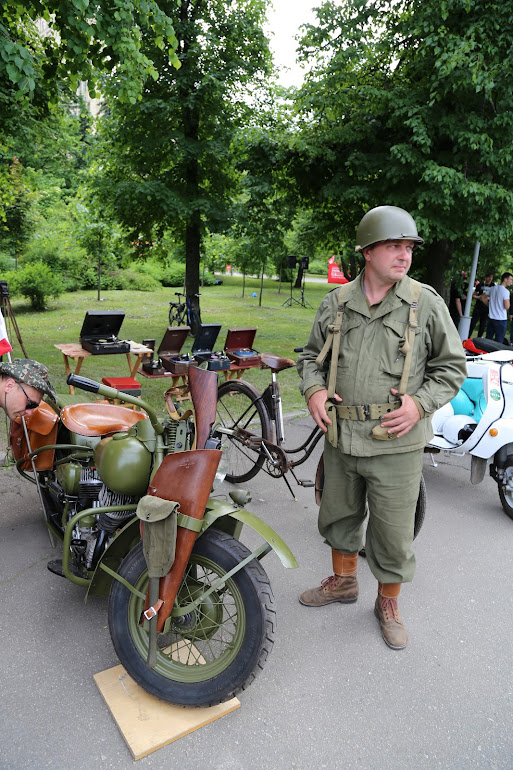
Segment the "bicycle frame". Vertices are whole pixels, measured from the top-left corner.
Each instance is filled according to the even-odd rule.
[[[187,324],[191,329],[192,337],[198,332],[198,326],[201,322],[200,311],[195,309],[193,298],[199,298],[200,294],[190,295],[186,295],[182,292],[175,292],[177,298],[184,297],[184,301],[174,301],[169,302],[170,309],[169,312],[169,321],[171,326],[175,322],[179,325]]]
[[[285,438],[282,404],[280,389],[275,372],[272,372],[272,382],[248,406],[231,429],[223,428],[218,428],[219,432],[224,433],[228,435],[233,432],[233,428],[239,426],[239,436],[243,436],[243,441],[248,447],[259,448],[266,460],[270,469],[262,468],[268,475],[283,478],[293,496],[296,497],[285,475],[289,470],[299,486],[314,486],[314,482],[306,481],[298,479],[293,469],[304,463],[310,456],[324,434],[318,426],[314,427],[307,438],[300,446],[289,448],[284,446]],[[250,415],[252,409],[259,401],[269,417],[272,431],[271,440],[258,436],[253,435],[243,427],[245,418]],[[293,455],[300,455],[298,459],[293,459]]]

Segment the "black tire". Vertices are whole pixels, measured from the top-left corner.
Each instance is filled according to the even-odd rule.
[[[221,465],[226,474],[226,481],[233,483],[242,483],[254,477],[260,470],[266,458],[260,445],[251,442],[252,438],[271,440],[271,427],[267,410],[259,396],[258,390],[249,383],[242,381],[227,381],[220,384],[218,390],[217,415],[217,424],[234,431],[234,435],[219,434],[222,444],[223,455]]]
[[[425,482],[423,474],[421,476],[419,492],[415,513],[414,530],[414,535],[413,539],[415,540],[421,529],[425,518],[427,503],[427,495]],[[323,455],[321,455],[318,465],[316,474],[315,487],[316,503],[320,505],[324,483],[324,472]],[[362,548],[361,555],[365,555],[365,548]],[[512,519],[513,517],[513,508],[512,510]]]
[[[184,318],[183,315],[183,311],[181,311],[176,307],[171,306],[169,312],[169,325],[172,326],[176,325],[179,326],[183,325]]]
[[[499,497],[504,511],[509,518],[513,520],[513,495],[506,486],[508,482],[513,485],[513,463],[507,463],[505,469],[505,474],[503,479],[498,485]]]
[[[264,665],[273,645],[275,628],[274,598],[268,578],[259,561],[253,560],[204,600],[197,610],[172,622],[168,634],[158,634],[156,668],[149,668],[146,663],[148,640],[147,622],[143,626],[139,623],[144,601],[115,579],[110,591],[108,620],[112,641],[118,657],[130,676],[148,692],[165,701],[183,706],[210,706],[231,698],[251,684]],[[178,594],[178,602],[183,606],[193,600],[200,590],[232,569],[250,553],[246,547],[230,536],[215,530],[207,530],[196,542]],[[124,558],[118,573],[144,594],[148,585],[147,570],[141,542]]]

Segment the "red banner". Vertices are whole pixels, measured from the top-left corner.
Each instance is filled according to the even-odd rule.
[[[344,284],[350,281],[345,277],[343,270],[339,267],[335,261],[335,256],[332,256],[328,261],[328,283],[340,284]]]

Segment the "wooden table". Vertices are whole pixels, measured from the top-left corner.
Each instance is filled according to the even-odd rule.
[[[79,374],[84,360],[93,354],[86,350],[78,343],[65,343],[53,345],[62,352],[64,360],[65,371],[67,376],[71,374],[70,359],[76,362],[75,375]],[[130,351],[125,353],[127,359],[131,377],[134,378],[144,358],[153,353],[152,349],[145,346],[129,339]],[[73,386],[69,385],[69,391],[71,395],[75,392]],[[132,362],[131,354],[136,356],[135,362]],[[123,354],[117,353],[108,353],[109,356]]]

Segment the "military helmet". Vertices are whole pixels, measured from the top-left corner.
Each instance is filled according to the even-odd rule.
[[[373,208],[366,213],[361,220],[357,230],[355,250],[358,252],[375,243],[388,240],[410,240],[419,245],[424,243],[423,239],[418,236],[417,227],[411,215],[406,211],[398,207],[385,205]]]

